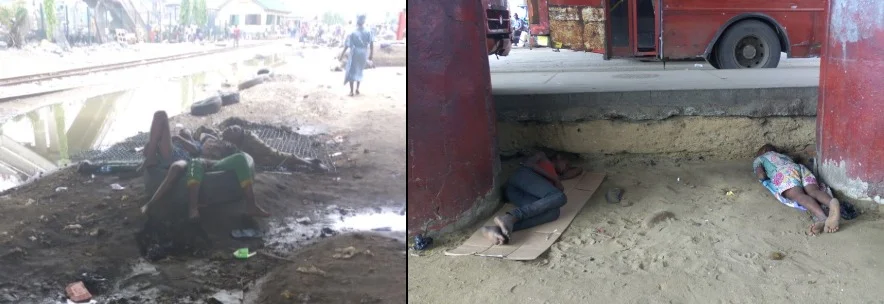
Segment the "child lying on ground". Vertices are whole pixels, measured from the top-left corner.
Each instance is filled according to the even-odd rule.
[[[824,227],[826,232],[833,233],[839,229],[840,213],[840,203],[823,190],[810,170],[803,165],[796,164],[790,157],[777,152],[775,147],[770,144],[766,144],[759,149],[753,162],[753,168],[757,178],[762,181],[769,179],[777,192],[787,199],[793,200],[812,213],[813,217],[813,222],[810,227],[808,233],[812,235],[816,235],[822,232]],[[821,205],[828,205],[829,212],[827,216],[823,211]]]

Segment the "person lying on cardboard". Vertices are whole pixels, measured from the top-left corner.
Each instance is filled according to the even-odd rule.
[[[539,152],[520,163],[520,167],[508,181],[504,190],[506,199],[517,208],[493,219],[497,226],[487,226],[482,228],[482,234],[496,245],[500,245],[509,243],[512,232],[530,228],[556,220],[560,214],[560,208],[565,205],[567,201],[561,181],[577,177],[582,173],[582,169],[569,166],[568,162],[558,154],[553,155],[552,159],[548,158],[545,153]]]

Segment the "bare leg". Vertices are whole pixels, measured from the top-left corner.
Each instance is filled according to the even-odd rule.
[[[783,192],[783,196],[797,202],[811,212],[814,217],[814,221],[809,230],[809,234],[816,235],[822,232],[823,224],[820,220],[828,218],[827,216],[823,211],[816,199],[806,194],[802,186],[797,186]]]
[[[186,161],[175,161],[170,167],[164,179],[150,200],[141,208],[141,212],[145,214],[153,203],[163,198],[169,191],[184,171],[186,167]]]
[[[164,159],[171,159],[172,155],[172,149],[171,136],[167,114],[163,111],[157,111],[154,115],[152,122],[149,141],[143,151],[145,158],[144,165],[151,166],[155,165],[160,162],[157,158],[158,155]]]
[[[251,184],[248,185],[242,188],[245,193],[246,201],[247,207],[246,205],[247,214],[251,216],[262,217],[268,217],[271,215],[263,209],[257,204],[254,193],[253,188]]]
[[[840,202],[836,199],[833,198],[821,189],[815,184],[810,184],[805,189],[808,195],[816,199],[821,204],[827,205],[829,208],[828,216],[825,222],[825,231],[829,233],[833,233],[838,231],[840,223]]]
[[[356,92],[355,90],[356,95],[359,95],[360,93],[359,89],[360,89],[361,82],[356,82]]]
[[[199,195],[200,187],[201,183],[196,182],[188,183],[189,203],[189,218],[193,220],[193,219],[197,219],[200,217],[199,212]]]
[[[351,81],[349,81],[350,88],[350,92],[349,96],[354,96],[354,83]]]

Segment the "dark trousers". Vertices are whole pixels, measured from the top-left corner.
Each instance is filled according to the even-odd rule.
[[[514,225],[513,231],[516,231],[529,228],[556,220],[560,214],[560,209],[567,201],[565,194],[557,188],[548,180],[541,175],[526,167],[521,167],[517,171],[508,181],[505,188],[505,194],[507,199],[518,208],[508,212],[519,220]]]
[[[521,33],[524,31],[520,30],[515,30],[513,35],[512,42],[515,46],[520,41]]]

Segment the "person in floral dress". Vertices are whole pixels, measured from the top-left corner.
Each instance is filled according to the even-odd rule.
[[[797,164],[789,157],[778,152],[772,144],[766,144],[757,151],[755,160],[753,162],[753,168],[757,178],[763,183],[769,180],[776,192],[788,199],[793,200],[812,213],[814,222],[810,225],[808,233],[812,235],[816,235],[822,232],[824,228],[826,232],[833,233],[839,230],[840,212],[840,202],[824,191],[811,171],[803,165]],[[821,205],[826,205],[829,210],[828,216],[824,212]]]

